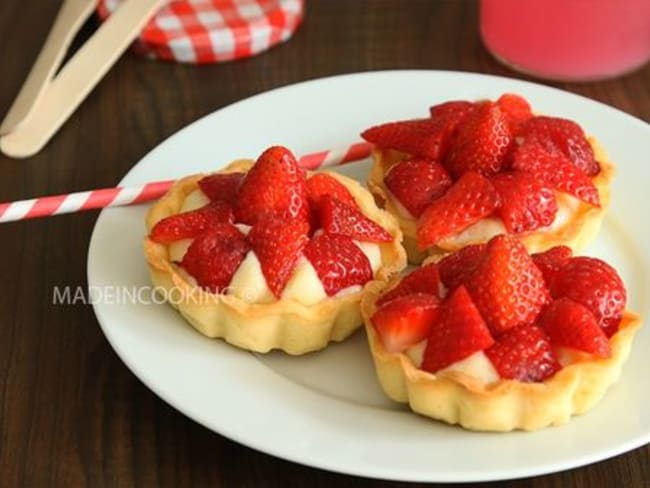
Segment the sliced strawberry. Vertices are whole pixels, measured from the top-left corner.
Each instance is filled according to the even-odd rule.
[[[238,171],[233,173],[216,173],[205,177],[197,182],[203,193],[212,201],[224,201],[234,205],[237,199],[239,188],[246,174]]]
[[[522,135],[526,122],[532,118],[533,116],[531,108],[528,102],[522,97],[515,94],[507,93],[500,96],[496,103],[504,114],[508,122],[508,125],[512,134],[516,137]]]
[[[369,128],[361,134],[363,138],[381,148],[398,150],[410,154],[411,156],[429,158],[437,161],[441,159],[447,151],[448,143],[457,125],[463,119],[463,114],[454,114],[449,111],[445,116],[423,119],[419,119],[391,122]]]
[[[309,177],[306,182],[307,188],[307,194],[310,205],[312,209],[318,207],[321,197],[325,195],[329,195],[351,206],[356,206],[355,200],[347,188],[335,178],[325,173],[316,173]]]
[[[532,118],[526,125],[524,135],[526,141],[535,141],[551,154],[561,154],[565,156],[578,168],[587,175],[592,176],[597,174],[600,170],[599,164],[595,161],[594,152],[581,127],[571,120],[544,116]]]
[[[443,166],[431,160],[419,158],[405,160],[391,167],[384,179],[386,186],[399,202],[415,217],[419,217],[430,204],[434,200],[444,194],[452,184],[452,180]]]
[[[427,294],[418,293],[397,298],[379,308],[372,317],[371,321],[386,351],[391,352],[400,352],[409,347],[416,344],[428,337],[430,328],[438,315],[439,301],[437,297]]]
[[[540,145],[534,142],[526,142],[514,152],[512,168],[530,173],[538,181],[550,187],[569,194],[594,206],[600,207],[600,200],[598,190],[588,176],[578,168],[565,156],[559,153],[551,154]]]
[[[530,325],[517,327],[507,331],[498,338],[493,346],[487,349],[485,353],[490,360],[501,377],[526,382],[533,382],[542,381],[556,373],[561,367],[553,351],[548,337],[544,331],[536,326]]]
[[[250,247],[243,234],[231,224],[225,223],[220,223],[198,236],[189,247],[182,260],[181,265],[188,273],[194,277],[199,285],[214,293],[218,293],[227,287],[239,265],[244,258]]]
[[[270,213],[282,218],[293,219],[291,218],[309,219],[309,210],[304,172],[297,164],[295,157],[288,149],[280,146],[275,146],[266,150],[258,159],[256,163],[248,173],[241,185],[235,210],[237,221],[252,225],[262,216]]]
[[[321,226],[326,233],[346,236],[358,240],[372,242],[391,242],[393,238],[391,234],[378,224],[368,218],[355,206],[351,206],[329,195],[324,195],[320,201],[320,209],[319,213]]]
[[[514,233],[519,233],[533,230],[550,225],[554,221],[558,208],[554,191],[538,182],[531,174],[519,171],[507,172],[496,174],[490,180],[500,197],[501,207],[495,212],[503,222],[507,230]]]
[[[541,270],[548,288],[551,289],[551,284],[558,271],[564,267],[572,256],[572,250],[567,246],[556,246],[544,252],[534,254],[531,256],[536,266]]]
[[[512,145],[513,141],[506,117],[498,106],[492,102],[483,102],[462,121],[457,128],[458,133],[450,143],[449,152],[445,161],[445,165],[456,178],[469,171],[475,171],[486,176],[496,173],[501,170],[507,153]]]
[[[491,239],[488,244],[485,257],[465,281],[465,285],[493,334],[497,336],[510,328],[534,323],[543,305],[551,300],[541,272],[535,265],[522,243],[513,235],[500,235]]]
[[[611,356],[611,349],[607,337],[602,328],[598,326],[593,314],[584,306],[568,298],[560,298],[551,303],[540,316],[538,325],[544,329],[549,336],[552,345],[573,348],[605,358]]]
[[[438,264],[440,277],[443,284],[450,290],[454,289],[465,282],[484,258],[487,247],[484,243],[467,246],[443,258]]]
[[[401,279],[398,285],[379,298],[377,302],[378,306],[400,297],[417,293],[423,293],[439,297],[440,293],[440,280],[437,264],[429,264],[418,269],[412,272]]]
[[[423,358],[422,369],[433,373],[469,356],[474,353],[490,347],[494,342],[489,330],[466,289],[460,285],[443,304],[438,319],[432,324]]]
[[[326,292],[329,296],[334,295],[341,290],[351,286],[363,285],[372,279],[373,275],[369,260],[356,244],[348,237],[339,235],[321,234],[312,238],[303,251],[305,256],[310,262],[316,271],[323,285]]]
[[[232,223],[234,219],[233,211],[229,204],[220,201],[216,201],[198,209],[170,216],[159,221],[153,228],[151,232],[150,237],[153,241],[165,244],[182,239],[189,238],[193,238],[205,231],[221,223]]]
[[[460,232],[479,220],[492,214],[499,204],[498,194],[488,179],[475,172],[467,172],[441,197],[434,201],[424,212],[418,221],[417,236],[418,247],[423,250],[434,245],[442,238]]]
[[[466,116],[473,111],[476,106],[476,104],[472,102],[463,100],[452,100],[435,105],[430,107],[429,111],[432,118],[444,118],[448,120],[456,119],[459,122]]]
[[[625,287],[619,275],[610,265],[596,258],[582,257],[573,257],[568,262],[556,275],[551,284],[551,293],[555,298],[566,297],[583,305],[593,313],[599,325],[608,337],[612,335],[617,331],[626,303],[627,296]]]
[[[267,215],[257,220],[247,237],[256,255],[260,262],[263,274],[270,289],[276,297],[280,297],[289,279],[297,261],[308,241],[309,225],[307,221],[300,219],[285,220],[273,215]]]

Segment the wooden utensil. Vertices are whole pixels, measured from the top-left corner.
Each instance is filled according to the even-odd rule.
[[[70,0],[65,2],[35,66],[29,76],[26,84],[3,124],[3,128],[11,131],[0,138],[0,149],[6,154],[13,157],[28,157],[39,151],[73,112],[135,38],[150,17],[164,4],[167,0],[125,0],[118,10],[100,26],[96,33],[88,40],[61,70],[52,81],[48,83],[50,77],[56,70],[71,39],[89,13],[88,2],[94,9],[94,3],[81,0]]]

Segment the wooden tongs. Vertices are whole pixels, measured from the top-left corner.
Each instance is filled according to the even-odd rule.
[[[81,47],[61,70],[56,74],[75,35],[96,7],[96,0],[64,0],[56,19],[37,59],[12,106],[0,126],[0,148],[6,155],[19,158],[31,156],[41,149],[74,111],[136,37],[150,17],[164,4],[167,0],[125,0],[115,12],[104,22],[87,42]]]

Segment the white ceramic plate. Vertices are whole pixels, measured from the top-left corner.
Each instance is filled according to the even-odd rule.
[[[94,303],[96,315],[110,343],[129,368],[162,399],[202,425],[240,443],[292,461],[339,472],[388,479],[422,481],[475,481],[524,477],[567,469],[608,458],[650,441],[650,354],[650,331],[647,326],[639,334],[622,377],[596,409],[564,426],[531,433],[488,434],[471,432],[420,418],[385,399],[378,386],[362,332],[321,352],[293,359],[281,353],[254,355],[197,334],[168,305],[136,304],[107,295],[102,303]],[[266,146],[282,143],[300,155],[357,141],[360,130],[379,122],[426,115],[429,105],[450,99],[495,98],[505,91],[524,95],[538,112],[573,118],[602,142],[619,168],[612,208],[598,241],[588,252],[606,258],[620,269],[630,291],[630,307],[646,316],[648,307],[650,228],[647,224],[650,140],[650,127],[643,122],[607,106],[562,91],[517,80],[457,72],[397,71],[347,75],[297,84],[252,97],[204,117],[162,143],[135,166],[121,182],[128,185],[216,169],[238,157],[256,157]],[[99,217],[90,243],[87,278],[91,287],[146,287],[149,283],[141,249],[146,206],[105,210]],[[368,163],[346,166],[344,172],[364,180]]]

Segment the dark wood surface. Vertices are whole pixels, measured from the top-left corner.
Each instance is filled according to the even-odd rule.
[[[97,212],[0,225],[1,259],[0,268],[0,486],[274,486],[408,486],[335,474],[280,460],[236,444],[196,424],[158,399],[124,366],[107,343],[89,306],[52,306],[53,286],[86,284],[86,252]],[[482,46],[477,31],[477,11],[475,2],[415,0],[373,1],[310,0],[305,23],[290,42],[263,55],[239,62],[202,67],[145,61],[129,53],[122,58],[48,146],[38,156],[19,162],[0,155],[0,201],[113,185],[151,148],[196,118],[258,92],[307,79],[350,72],[396,68],[448,69],[518,76],[495,62]],[[57,10],[59,1],[2,0],[0,8],[0,115],[7,110],[30,67]],[[649,446],[587,467],[527,480],[500,482],[493,486],[538,487],[648,486],[650,479]],[[585,84],[552,84],[608,104],[650,122],[650,66],[640,71],[616,80]],[[92,22],[85,29],[86,34],[94,29]]]

